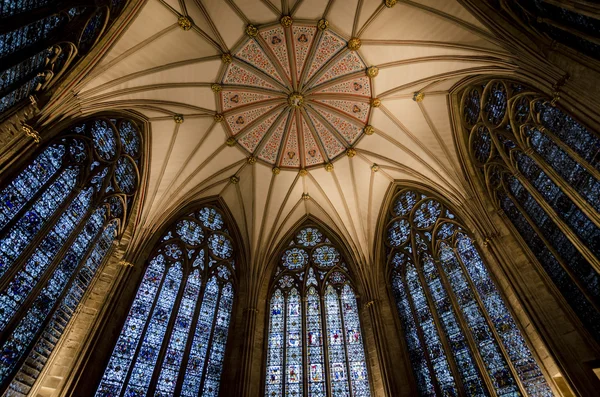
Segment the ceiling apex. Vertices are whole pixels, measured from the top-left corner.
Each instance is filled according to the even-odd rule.
[[[251,24],[248,24],[245,31],[247,35],[251,37],[255,37],[258,35],[258,31],[257,27]]]

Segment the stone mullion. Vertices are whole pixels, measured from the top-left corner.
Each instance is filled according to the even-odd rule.
[[[174,395],[180,395],[185,377],[188,361],[189,363],[189,357],[195,335],[195,331],[200,317],[200,313],[203,301],[205,289],[209,279],[203,281],[201,275],[201,287],[199,290],[196,305],[190,326],[188,337],[184,351],[182,360],[176,383]],[[191,276],[191,271],[189,277]]]
[[[329,349],[328,331],[327,318],[325,311],[325,300],[323,295],[319,293],[320,309],[321,322],[322,338],[323,360],[324,365],[323,372],[326,388],[326,396],[331,397],[332,395],[332,391],[331,387],[330,374]]]
[[[456,248],[453,248],[453,253],[459,264],[469,287],[473,293],[477,304],[485,319],[487,324],[493,335],[516,382],[522,395],[525,396],[529,396],[517,372],[495,327],[486,309],[472,280],[462,259],[458,253]],[[496,286],[496,282],[492,280],[493,285]],[[509,313],[512,315],[509,309]]]
[[[539,238],[543,241],[547,248],[553,255],[557,261],[575,284],[576,284],[580,291],[597,311],[600,311],[600,303],[594,297],[590,296],[587,287],[581,283],[579,279],[572,271],[561,256],[545,237],[534,221],[512,194],[505,190],[505,193],[529,224],[531,228],[535,231]],[[545,272],[545,270],[541,269]]]
[[[437,380],[436,374],[433,367],[433,363],[428,350],[428,345],[423,334],[422,327],[417,314],[411,294],[408,288],[408,283],[406,277],[406,269],[404,264],[400,273],[400,277],[403,283],[402,288],[404,288],[408,304],[414,321],[417,334],[423,348],[423,352],[427,363],[428,368],[430,372],[430,377],[433,384],[435,390],[438,395],[442,395],[441,388]]]
[[[2,62],[4,71],[28,59],[42,51],[60,42],[62,38],[69,35],[65,33],[74,31],[72,24],[72,20],[67,20],[63,26],[46,38],[44,38],[34,43],[12,53],[6,55],[0,59]]]
[[[435,259],[434,264],[440,277],[442,284],[446,291],[461,330],[467,341],[473,357],[477,364],[477,371],[481,376],[491,396],[497,396],[497,393],[490,377],[486,369],[485,364],[482,358],[478,347],[470,331],[470,328],[465,319],[461,308],[444,270],[441,266],[439,259]],[[475,289],[471,291],[475,293]]]
[[[151,396],[155,394],[156,385],[162,369],[162,363],[168,347],[172,333],[174,324],[178,314],[184,292],[187,286],[187,281],[189,278],[191,273],[184,270],[177,296],[171,310],[170,318],[163,339],[162,345],[160,348],[158,356],[154,366],[153,374],[148,388],[147,395]]]
[[[95,248],[99,240],[102,236],[107,223],[105,220],[105,224],[99,229],[97,233],[92,239],[90,245],[82,258],[69,278],[63,290],[57,298],[52,308],[40,325],[32,341],[26,348],[14,370],[12,375],[8,377],[11,381],[6,383],[4,386],[8,386],[12,383],[12,378],[14,374],[19,372],[23,364],[27,359],[32,350],[35,346],[44,332],[47,326],[74,282],[79,272],[91,253]],[[15,319],[23,319],[29,305],[24,304],[14,317],[15,318],[6,329],[6,331],[10,331],[9,336],[14,330],[14,326],[18,325],[18,321]],[[39,292],[43,288],[44,282],[40,287]],[[0,387],[0,392],[1,392],[4,387]],[[37,298],[37,292],[33,298]],[[72,309],[75,311],[77,307]],[[69,323],[72,317],[71,317],[67,324]]]
[[[208,364],[213,345],[212,341],[217,320],[220,305],[222,296],[222,289],[223,287],[219,280],[218,285],[219,288],[215,305],[215,308],[212,321],[211,326],[210,334],[208,340],[209,341],[204,359],[204,369],[202,378],[199,390],[202,396],[203,391],[203,387],[205,383],[208,370]]]
[[[567,196],[570,200],[574,202],[579,209],[598,227],[600,227],[600,216],[598,213],[584,197],[578,192],[555,171],[533,148],[529,148],[524,154],[532,158],[535,162],[543,171]]]
[[[523,174],[514,166],[511,166],[514,170],[513,177],[517,178],[521,184],[544,211],[557,227],[569,240],[596,271],[596,272],[600,273],[600,262],[584,243],[580,239],[574,232],[558,215],[541,194]],[[523,155],[527,155],[524,152]]]
[[[348,347],[348,343],[347,339],[345,321],[343,313],[343,308],[341,296],[341,291],[334,291],[336,292],[339,310],[339,314],[341,322],[341,328],[343,341],[343,345],[345,354],[345,361],[347,373],[346,379],[350,396],[354,397],[353,389],[353,385],[351,381],[349,360]]]
[[[0,345],[4,344],[8,335],[12,334],[20,319],[22,319],[29,308],[34,301],[45,284],[54,273],[59,264],[64,258],[65,254],[79,235],[89,219],[91,215],[97,208],[92,202],[87,211],[82,218],[69,235],[52,260],[47,268],[36,283],[35,287],[31,290],[27,297],[19,308],[12,317],[5,329],[0,334]],[[4,285],[2,291],[7,287]],[[35,248],[37,244],[31,247]]]
[[[445,352],[446,357],[455,381],[459,396],[466,397],[465,390],[462,380],[461,374],[455,361],[454,355],[444,329],[439,318],[435,302],[428,285],[422,270],[423,266],[420,257],[415,254],[414,256],[417,262],[414,266],[426,298],[426,303],[428,306],[439,337]]]
[[[44,226],[38,231],[36,235],[23,250],[3,276],[0,282],[0,291],[4,291],[17,272],[22,268],[41,242],[52,229],[60,218],[68,208],[74,199],[84,188],[75,185],[72,192],[68,195],[47,220]],[[74,229],[79,231],[79,226]]]
[[[156,291],[156,295],[149,311],[149,315],[145,322],[143,330],[140,334],[140,338],[134,353],[125,377],[123,381],[123,386],[121,390],[119,395],[123,397],[133,370],[136,360],[138,356],[149,326],[150,322],[152,321],[152,317],[160,296],[165,279],[166,280],[171,264],[167,263],[164,269],[162,279]],[[133,298],[132,305],[135,301],[136,297]],[[116,343],[118,343],[119,336],[117,339]],[[142,281],[144,276],[142,275]]]
[[[24,85],[24,83],[30,81],[40,73],[47,69],[48,66],[53,66],[53,62],[48,64],[45,64],[38,67],[27,74],[14,81],[8,85],[4,88],[0,90],[0,98],[5,96]],[[30,94],[34,94],[33,90]]]

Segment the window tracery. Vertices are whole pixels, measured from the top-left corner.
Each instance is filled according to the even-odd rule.
[[[2,66],[0,74],[0,113],[7,111],[34,93],[46,90],[66,71],[77,57],[86,54],[98,40],[107,26],[120,12],[127,1],[123,0],[93,2],[51,1],[9,1],[0,3],[0,62]]]
[[[534,255],[545,272],[593,336],[600,341],[600,138],[563,111],[546,97],[519,83],[508,81],[493,80],[489,82],[468,87],[462,96],[462,125],[470,156],[496,207],[502,210]]]
[[[272,286],[269,304],[269,315],[265,391],[265,396],[343,396],[363,397],[370,396],[370,388],[358,310],[357,300],[345,262],[341,253],[317,226],[305,226],[300,229],[282,254]]]
[[[173,222],[159,241],[149,260],[148,265],[95,396],[107,396],[154,395],[158,396],[177,395],[189,397],[218,395],[234,295],[234,245],[221,210],[213,206],[205,206]]]
[[[54,139],[12,179],[0,187],[0,391],[8,395],[27,395],[50,356],[79,303],[118,235],[122,232],[138,189],[142,144],[138,126],[130,119],[97,117],[80,123],[64,131]]]
[[[553,396],[551,390],[503,298],[491,277],[471,237],[452,212],[436,199],[416,190],[406,188],[399,191],[393,201],[385,231],[391,287],[397,306],[420,395],[458,395],[461,389],[469,395]]]

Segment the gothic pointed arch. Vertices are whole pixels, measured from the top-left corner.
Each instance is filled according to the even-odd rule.
[[[460,125],[457,137],[465,149],[469,164],[474,170],[475,178],[511,229],[536,260],[536,265],[577,316],[587,331],[596,341],[600,341],[600,210],[598,193],[600,189],[600,136],[563,109],[558,98],[550,98],[524,83],[507,79],[477,80],[463,88],[458,95],[460,102]]]
[[[90,51],[125,7],[127,0],[78,1],[68,0],[40,0],[36,1],[18,2],[7,1],[0,4],[0,95],[0,118],[4,118],[9,111],[28,101],[35,103],[36,96],[42,94],[57,82],[75,63],[79,59]]]
[[[382,236],[386,261],[385,272],[397,312],[416,382],[419,395],[491,395],[552,396],[553,392],[541,365],[511,310],[506,298],[488,267],[470,230],[439,195],[413,184],[395,187],[389,206],[385,210]]]
[[[267,297],[267,318],[266,359],[264,377],[264,396],[330,396],[345,395],[359,397],[371,395],[370,375],[367,368],[361,323],[358,309],[359,301],[356,276],[352,269],[353,265],[347,251],[329,231],[309,218],[293,229],[277,254],[277,261]]]
[[[24,157],[11,174],[0,183],[0,327],[0,394],[5,395],[26,395],[39,377],[92,281],[114,249],[114,243],[120,239],[133,216],[132,211],[140,195],[145,146],[144,124],[129,115],[100,114],[63,125],[53,137],[42,144],[29,158]]]
[[[229,337],[229,330],[237,286],[238,268],[242,261],[237,230],[220,201],[207,201],[188,205],[167,221],[151,240],[151,251],[145,261],[143,275],[109,359],[95,392],[96,396],[148,395],[219,396],[223,365]]]

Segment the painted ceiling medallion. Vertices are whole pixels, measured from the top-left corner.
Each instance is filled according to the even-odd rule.
[[[288,17],[283,17],[280,21],[261,27],[252,27],[251,31],[231,54],[231,62],[223,65],[222,79],[218,82],[219,90],[213,90],[218,98],[218,113],[223,115],[229,137],[260,161],[270,164],[277,169],[303,169],[328,164],[345,153],[358,141],[368,123],[371,113],[372,86],[370,77],[377,74],[367,72],[367,68],[358,51],[350,49],[347,41],[330,29],[318,29],[317,24],[299,23]]]

